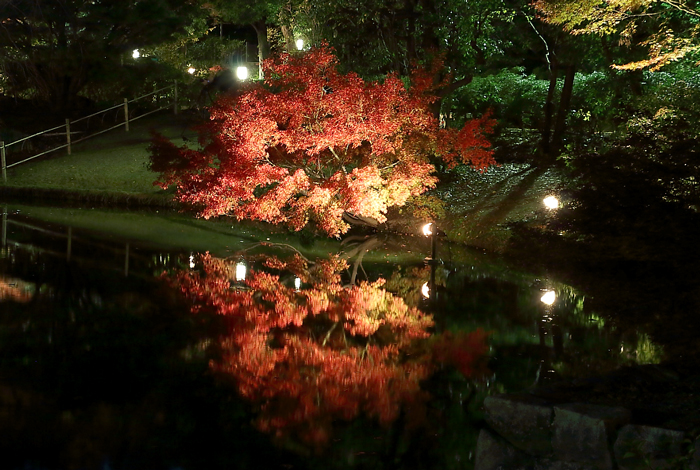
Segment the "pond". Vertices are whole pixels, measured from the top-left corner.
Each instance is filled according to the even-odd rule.
[[[477,435],[484,425],[481,405],[485,397],[569,379],[605,373],[621,366],[658,362],[664,353],[644,329],[620,328],[589,307],[586,295],[548,275],[540,265],[516,266],[495,255],[450,244],[437,237],[436,261],[426,262],[431,253],[431,240],[416,234],[350,237],[340,243],[225,221],[205,222],[170,213],[131,213],[6,205],[3,216],[0,273],[0,443],[5,468],[135,469],[298,468],[473,468]]]

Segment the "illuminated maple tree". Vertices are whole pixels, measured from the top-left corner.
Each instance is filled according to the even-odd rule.
[[[165,188],[175,184],[179,201],[196,207],[204,218],[225,214],[237,217],[287,225],[297,231],[310,222],[332,237],[348,231],[348,219],[385,223],[388,207],[401,206],[436,185],[432,158],[440,158],[450,167],[463,162],[481,170],[494,163],[487,136],[496,122],[488,116],[467,122],[461,130],[442,128],[429,106],[437,100],[433,70],[415,68],[408,88],[396,74],[390,74],[381,81],[366,81],[355,74],[339,72],[337,59],[329,48],[321,47],[304,54],[284,54],[265,62],[265,83],[253,84],[242,94],[221,96],[210,109],[210,120],[200,137],[201,150],[176,147],[163,137],[156,137],[151,146],[151,169],[161,174],[157,183]]]
[[[383,280],[344,287],[339,274],[348,264],[337,257],[311,265],[299,256],[283,261],[276,258],[265,258],[260,263],[264,269],[251,270],[244,281],[235,281],[235,262],[202,255],[199,261],[203,272],[181,270],[170,280],[191,303],[193,312],[207,311],[226,316],[229,321],[229,331],[221,340],[222,360],[212,363],[213,369],[235,379],[239,393],[259,406],[258,427],[279,437],[295,435],[308,444],[323,445],[330,437],[334,421],[352,419],[363,413],[385,424],[397,418],[403,406],[420,403],[426,397],[419,384],[438,367],[453,366],[468,377],[477,377],[485,372],[486,334],[481,330],[456,336],[431,334],[433,319],[382,288]]]

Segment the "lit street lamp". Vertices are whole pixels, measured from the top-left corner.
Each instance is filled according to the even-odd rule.
[[[244,81],[249,77],[247,76],[249,76],[247,67],[243,66],[240,66],[236,68],[236,75],[239,80]]]
[[[140,57],[140,53],[138,49],[134,49],[132,52],[132,58],[137,59]]]
[[[551,210],[559,208],[559,201],[556,197],[552,196],[547,196],[543,201],[544,204],[547,209]]]
[[[550,306],[555,302],[556,298],[556,293],[553,291],[546,291],[540,298],[541,302],[545,304],[546,305]]]
[[[304,40],[300,38],[301,39],[297,39],[295,45],[296,43],[296,47],[299,51],[303,50],[304,44]]]

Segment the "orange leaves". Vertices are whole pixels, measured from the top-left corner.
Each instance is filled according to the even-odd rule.
[[[152,169],[160,173],[160,186],[176,185],[178,200],[195,207],[204,218],[228,213],[236,217],[287,225],[297,231],[311,222],[330,236],[339,236],[350,228],[343,220],[344,213],[384,222],[389,207],[404,205],[410,196],[417,196],[434,187],[436,180],[431,158],[442,158],[452,166],[460,162],[483,168],[493,162],[485,135],[490,132],[493,122],[487,118],[470,122],[462,131],[441,129],[431,110],[439,85],[432,82],[439,63],[431,70],[416,69],[408,89],[397,75],[391,74],[381,81],[365,81],[354,73],[342,74],[337,70],[338,62],[330,48],[320,47],[303,54],[283,54],[265,63],[265,85],[256,84],[240,95],[223,95],[210,109],[210,120],[200,139],[205,147],[200,151],[175,148],[162,138],[154,139]]]

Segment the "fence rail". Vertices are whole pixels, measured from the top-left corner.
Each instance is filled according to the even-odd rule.
[[[178,95],[177,80],[172,84],[130,100],[125,97],[123,103],[74,120],[66,119],[64,124],[22,138],[8,143],[0,140],[0,162],[3,183],[7,183],[7,169],[21,164],[55,151],[66,148],[67,154],[71,155],[72,145],[123,126],[128,133],[130,123],[134,121],[159,111],[172,107],[174,114],[178,114]],[[65,136],[65,143],[33,155],[17,162],[7,165],[7,148],[22,143],[22,147],[30,139],[43,135],[48,136]],[[71,126],[84,121],[88,123],[91,118],[114,110],[123,110],[124,121],[114,125],[73,140],[72,136],[87,133],[83,131],[71,131]],[[173,89],[173,100],[168,103],[134,117],[129,115],[129,104],[134,103],[170,89]],[[54,132],[62,128],[64,132]]]

